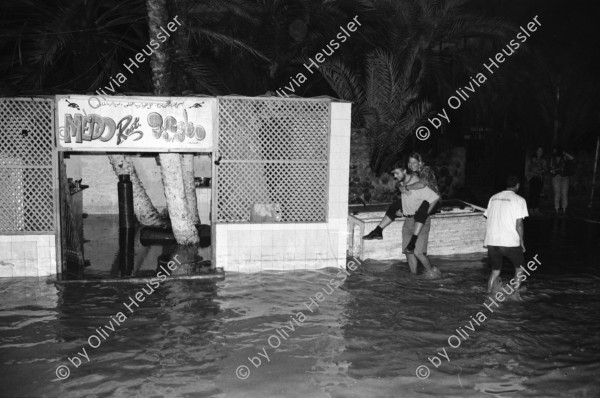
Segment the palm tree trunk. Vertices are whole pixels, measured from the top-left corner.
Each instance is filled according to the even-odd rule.
[[[123,155],[109,155],[109,160],[116,175],[129,174],[133,189],[133,194],[134,212],[140,224],[148,226],[155,226],[166,227],[168,223],[161,217],[149,198],[143,185],[137,174],[134,164]]]
[[[174,45],[174,54],[176,59],[181,60],[189,58],[189,32],[185,23],[184,25],[175,31],[173,35]],[[187,91],[192,89],[192,84],[187,74],[183,70],[178,70],[174,77],[175,79],[175,85],[178,90],[178,94],[186,95]],[[182,21],[188,21],[188,11],[191,7],[189,0],[175,0],[175,10],[177,14]]]
[[[152,72],[152,79],[155,95],[171,95],[172,78],[171,74],[168,49],[166,48],[169,43],[168,40],[166,43],[158,47],[151,56],[150,61]],[[167,26],[168,18],[167,0],[146,0],[148,16],[149,36],[154,39],[158,34],[162,34],[161,27]]]
[[[555,87],[555,98],[554,109],[553,132],[553,140],[552,142],[554,146],[559,142],[558,138],[559,126],[559,114],[558,114],[560,95],[560,85],[561,77],[562,76],[558,75],[557,80]]]
[[[193,158],[193,154],[182,154],[181,159],[185,194],[188,211],[195,225],[199,225],[201,221],[198,213],[197,200],[194,175]],[[188,55],[188,47],[189,43],[188,36],[188,32],[185,25],[175,31],[173,36],[174,44],[174,54],[177,59],[185,59]],[[185,95],[186,91],[190,90],[192,86],[186,73],[178,72],[174,77],[176,81],[174,82],[178,93]],[[188,21],[188,12],[190,5],[189,0],[176,0],[175,5],[177,14],[182,21]]]
[[[161,173],[164,186],[165,195],[170,216],[172,229],[176,240],[179,245],[199,244],[199,235],[190,213],[186,199],[181,159],[179,154],[175,153],[160,154],[161,164]]]
[[[194,158],[193,154],[181,154],[181,164],[187,209],[188,212],[191,217],[192,221],[195,225],[199,225],[201,222],[198,212],[196,192],[193,160]]]
[[[166,200],[174,236],[178,244],[183,245],[200,243],[198,233],[188,206],[183,180],[182,164],[180,155],[176,153],[162,153],[158,155],[161,163],[161,172],[165,193]],[[170,59],[166,43],[156,49],[150,59],[154,91],[155,95],[171,95],[172,81],[170,66]],[[148,14],[150,38],[154,38],[162,33],[161,27],[167,26],[168,9],[166,0],[146,0]]]

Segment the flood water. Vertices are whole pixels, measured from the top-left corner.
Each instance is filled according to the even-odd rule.
[[[412,276],[405,263],[364,262],[346,276],[333,268],[315,272],[279,272],[244,275],[227,273],[224,281],[165,280],[130,312],[124,305],[147,285],[125,284],[48,284],[31,279],[0,280],[0,397],[565,397],[600,397],[600,233],[598,224],[551,219],[526,223],[527,260],[536,255],[541,264],[527,279],[528,290],[522,303],[504,302],[488,311],[483,302],[490,303],[483,289],[489,272],[483,254],[432,258],[445,275],[442,281],[431,281]],[[429,366],[429,378],[419,379],[414,371],[421,365]],[[427,359],[445,351],[449,361],[442,357],[438,369]],[[480,311],[487,317],[477,325],[470,322]],[[456,329],[461,327],[470,337],[460,338]],[[508,266],[504,267],[503,279],[512,277]],[[119,311],[128,317],[117,324]],[[75,356],[84,349],[89,359]],[[59,381],[56,374],[65,377],[68,365],[69,377]]]

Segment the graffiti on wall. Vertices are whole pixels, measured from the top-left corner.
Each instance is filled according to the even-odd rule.
[[[140,140],[143,136],[143,132],[137,129],[140,128],[139,117],[134,118],[130,115],[125,116],[116,123],[111,117],[105,117],[95,114],[86,115],[80,114],[65,114],[64,127],[60,137],[66,143],[71,143],[73,138],[75,143],[83,143],[83,141],[89,141],[98,140],[102,142],[108,142],[117,134],[117,146],[132,136],[137,135],[133,140]]]

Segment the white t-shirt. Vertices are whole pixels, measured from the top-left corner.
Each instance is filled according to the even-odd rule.
[[[402,210],[403,214],[408,215],[414,215],[415,213],[421,205],[423,201],[428,201],[430,204],[435,201],[439,199],[439,195],[435,193],[432,189],[427,186],[421,189],[409,190],[408,194],[401,194]]]
[[[516,227],[516,220],[529,216],[525,199],[518,195],[512,191],[507,190],[496,194],[490,199],[486,210],[484,214],[487,218],[484,246],[492,245],[493,246],[516,247],[520,246],[520,239]]]

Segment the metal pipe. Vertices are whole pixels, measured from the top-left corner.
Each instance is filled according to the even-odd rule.
[[[133,204],[133,189],[129,174],[119,174],[118,191],[119,221],[119,227],[124,228],[135,228],[135,216]]]

